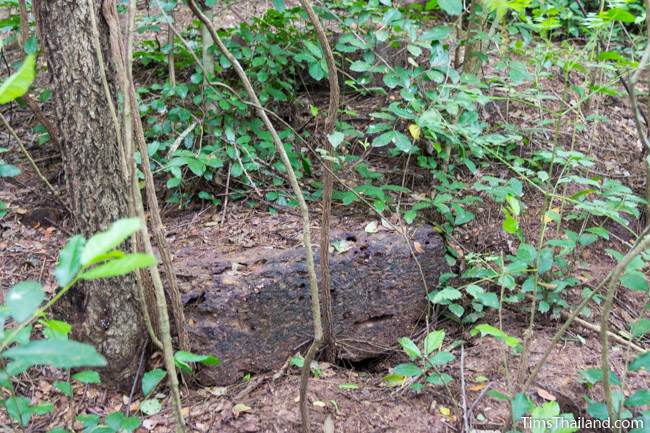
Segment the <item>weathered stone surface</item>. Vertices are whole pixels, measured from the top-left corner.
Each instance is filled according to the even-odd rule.
[[[183,269],[183,276],[191,278],[182,284],[188,335],[194,352],[215,354],[221,358],[222,365],[201,370],[199,378],[201,382],[213,384],[228,384],[238,380],[247,372],[261,372],[279,368],[296,350],[305,350],[312,336],[312,323],[310,315],[308,277],[302,248],[281,251],[257,247],[241,255],[234,255],[206,260],[208,255],[202,254],[181,258],[177,269]],[[402,336],[409,335],[423,318],[427,306],[420,273],[403,237],[394,232],[382,232],[369,235],[364,232],[345,236],[354,243],[353,248],[341,254],[333,254],[331,258],[332,290],[336,335],[341,349],[340,358],[357,361],[381,355]],[[434,287],[440,274],[446,270],[443,241],[430,227],[421,227],[411,236],[414,251],[430,288]]]

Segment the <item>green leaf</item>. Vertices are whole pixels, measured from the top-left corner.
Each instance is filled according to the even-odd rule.
[[[537,256],[537,252],[534,246],[526,243],[523,243],[518,247],[516,256],[520,260],[529,265],[533,263]]]
[[[128,218],[126,219],[121,219],[113,223],[109,229],[103,232],[98,233],[92,236],[87,242],[81,254],[81,264],[86,265],[97,256],[108,252],[112,250],[123,242],[134,233],[141,229],[143,222],[138,218]]]
[[[432,303],[437,304],[445,302],[459,299],[462,297],[462,293],[458,290],[454,288],[448,287],[436,293],[430,299]]]
[[[603,376],[602,368],[590,368],[592,369],[580,370],[579,373],[581,377],[581,382],[585,383],[589,383],[590,385],[594,385],[602,380]],[[613,371],[610,370],[609,375],[610,382],[615,385],[621,385],[620,381]]]
[[[418,377],[422,375],[423,371],[418,367],[414,364],[410,363],[403,363],[399,364],[393,368],[393,373],[396,374],[407,377]]]
[[[330,134],[327,135],[328,140],[335,150],[341,144],[345,137],[346,136],[342,133],[338,131],[335,131]]]
[[[644,273],[637,271],[629,271],[624,274],[620,279],[621,284],[625,287],[631,290],[647,292],[649,287],[648,286],[648,282],[645,277]]]
[[[140,411],[146,415],[150,416],[158,413],[162,410],[162,405],[158,399],[148,399],[143,401],[140,405]]]
[[[57,283],[60,287],[64,287],[72,281],[81,267],[81,253],[85,244],[85,238],[79,234],[70,238],[60,253],[58,262],[54,272]]]
[[[448,352],[438,352],[428,358],[428,363],[432,366],[439,366],[447,364],[455,359],[455,357],[452,353]]]
[[[342,383],[344,384],[339,384],[338,387],[339,389],[348,390],[355,390],[359,388],[359,385],[358,385],[354,383]]]
[[[161,381],[165,378],[166,374],[164,370],[158,368],[147,372],[143,375],[142,382],[142,391],[145,397],[151,393]]]
[[[641,406],[650,405],[650,390],[644,389],[640,389],[642,390],[638,390],[625,400],[625,405],[629,407],[636,407]]]
[[[29,400],[24,397],[20,396],[11,396],[4,401],[4,405],[10,417],[24,427],[28,425],[31,417],[33,413],[29,405]]]
[[[220,362],[219,358],[211,355],[200,355],[189,352],[183,351],[179,351],[174,354],[174,360],[177,366],[182,370],[186,372],[191,372],[192,370],[189,363],[197,362],[207,366],[218,365]]]
[[[411,360],[421,357],[421,352],[417,346],[410,338],[406,337],[401,337],[398,341],[400,345],[404,351]]]
[[[96,367],[106,366],[106,362],[105,358],[97,352],[93,346],[75,341],[65,340],[34,340],[25,345],[11,348],[2,353],[2,357],[8,358],[18,362],[24,363],[29,366],[42,365],[47,365],[58,368]]]
[[[281,12],[284,12],[286,8],[284,1],[285,0],[272,0],[273,7],[277,10]]]
[[[98,372],[93,370],[85,370],[74,374],[72,378],[82,383],[89,384],[101,384],[100,376]]]
[[[540,252],[538,260],[538,269],[537,269],[539,276],[549,271],[552,267],[554,262],[553,255],[553,250],[549,248],[545,248]]]
[[[607,406],[605,403],[597,402],[591,402],[587,408],[587,413],[594,418],[601,420],[609,419]]]
[[[17,98],[22,96],[26,93],[34,79],[35,75],[35,55],[28,55],[25,59],[20,68],[5,81],[4,81],[0,87],[0,104],[4,104],[14,100]]]
[[[44,292],[40,284],[34,281],[23,281],[12,287],[6,295],[5,300],[7,306],[8,314],[18,322],[23,322],[31,318],[34,313],[41,304],[44,299]]]
[[[445,336],[445,330],[437,330],[431,332],[425,337],[424,342],[424,351],[426,357],[434,351],[439,350],[444,340]]]
[[[650,330],[650,319],[639,319],[639,320],[631,324],[631,330],[633,338],[637,338],[642,337],[647,334]]]
[[[453,16],[457,16],[462,12],[463,8],[463,4],[461,0],[438,0],[438,4],[442,10],[443,10],[448,14]]]
[[[72,392],[72,387],[70,383],[66,381],[55,381],[53,384],[54,388],[56,389],[63,394],[68,397],[72,397],[73,393]]]
[[[518,85],[530,80],[534,77],[529,73],[525,64],[521,62],[515,61],[510,63],[509,76],[511,80],[513,85]]]
[[[630,371],[638,371],[644,368],[646,371],[650,371],[650,352],[645,352],[634,359],[631,363],[629,367]]]
[[[431,373],[427,378],[427,382],[433,385],[438,386],[444,385],[448,383],[452,380],[451,376],[445,373]]]
[[[530,411],[533,405],[526,395],[522,393],[518,393],[512,398],[511,405],[513,422],[517,423],[516,422],[527,413]]]
[[[81,274],[80,278],[84,280],[93,280],[125,275],[137,269],[154,266],[156,263],[156,259],[151,255],[139,253],[134,253],[99,265]]]
[[[14,165],[0,162],[0,177],[14,177],[20,174],[21,170],[17,167]]]
[[[492,292],[485,292],[483,293],[479,293],[476,298],[484,305],[491,308],[498,309],[500,305],[498,296]]]
[[[503,342],[508,346],[513,348],[518,346],[522,343],[518,338],[511,336],[507,334],[503,331],[490,325],[486,324],[481,324],[474,327],[470,332],[470,336],[476,336],[479,332],[481,335],[481,337],[488,335],[493,337]]]

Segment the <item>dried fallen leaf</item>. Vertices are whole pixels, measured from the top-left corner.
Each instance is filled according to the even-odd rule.
[[[477,392],[482,390],[487,385],[484,383],[480,383],[478,384],[472,385],[467,388],[469,391]]]
[[[326,403],[322,401],[317,401],[319,400],[312,402],[313,406],[323,408],[326,406]]]
[[[376,233],[378,230],[378,225],[379,225],[377,221],[371,221],[366,225],[364,229],[366,233]]]
[[[237,417],[242,413],[247,412],[251,412],[252,408],[247,405],[242,403],[237,403],[232,409],[233,414]]]
[[[414,246],[415,252],[419,254],[424,252],[424,249],[420,242],[415,241],[414,244]]]
[[[547,391],[541,388],[537,388],[536,393],[542,398],[548,401],[556,401],[556,397],[554,395]]]

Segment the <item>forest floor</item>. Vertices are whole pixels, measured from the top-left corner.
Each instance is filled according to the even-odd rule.
[[[311,378],[309,395],[313,424],[321,426],[329,416],[339,432],[457,432],[462,424],[462,399],[466,399],[477,429],[500,429],[509,417],[509,404],[484,395],[489,388],[507,393],[506,377],[516,375],[520,361],[492,339],[469,338],[469,328],[441,318],[436,325],[452,339],[465,339],[464,356],[447,371],[458,380],[463,373],[466,389],[461,389],[460,380],[451,381],[449,390],[428,388],[417,394],[407,389],[386,387],[381,380],[390,367],[404,360],[397,352],[375,362],[353,368],[320,363],[321,376]],[[0,289],[4,290],[18,281],[30,278],[39,279],[50,294],[56,288],[51,274],[59,249],[73,230],[71,220],[50,198],[26,162],[16,161],[23,171],[19,177],[1,181],[0,199],[10,204],[10,213],[0,221]],[[300,419],[297,402],[299,373],[295,366],[254,376],[229,387],[206,387],[191,383],[183,388],[183,409],[192,432],[300,432]],[[253,209],[232,201],[226,209],[212,207],[183,211],[167,206],[162,210],[172,253],[188,247],[218,255],[264,246],[287,248],[300,245],[300,220],[293,210],[270,216],[265,208]],[[645,177],[636,131],[625,100],[605,96],[591,107],[591,114],[604,114],[609,120],[578,136],[575,148],[595,158],[594,174],[618,179],[641,195]],[[563,412],[585,415],[582,395],[599,396],[599,386],[589,389],[579,381],[579,370],[600,366],[600,343],[595,332],[574,324],[551,355],[532,388],[538,402],[557,400]],[[44,368],[24,375],[22,385],[34,401],[54,401],[56,415],[39,417],[25,431],[42,432],[55,425],[72,424],[78,432],[82,426],[71,419],[72,412],[105,414],[118,410],[138,411],[138,397],[93,386],[75,387],[74,409],[50,384],[57,373]],[[474,206],[476,219],[454,232],[454,248],[461,252],[514,253],[513,246],[501,229],[501,210],[486,200]],[[599,240],[574,258],[584,275],[575,275],[586,285],[598,283],[613,266],[613,260],[604,253],[605,243]],[[643,299],[625,290],[617,300],[611,324],[614,331],[627,330],[643,308]],[[363,207],[333,207],[333,228],[359,231],[378,218]],[[536,322],[529,365],[536,363],[562,321],[543,316]],[[64,188],[60,174],[60,156],[33,143],[29,149],[56,187]],[[525,233],[537,233],[543,199],[536,191],[527,189],[523,198],[528,208],[521,223]],[[528,312],[522,306],[505,307],[502,326],[509,334],[521,337],[528,324]],[[168,409],[145,419],[138,432],[173,432],[173,417]],[[24,137],[30,135],[31,114],[15,105],[6,114]],[[535,112],[514,106],[507,114],[509,122],[524,125],[535,123]],[[261,2],[248,7],[240,6],[228,15],[234,23],[269,6]],[[628,347],[613,343],[611,356],[615,372],[622,373]],[[343,102],[362,115],[385,101],[350,99]],[[508,177],[506,169],[495,165],[494,172],[466,173],[461,179],[469,185],[482,175]],[[647,372],[631,374],[627,389],[647,388],[650,384]],[[427,193],[427,179],[424,175],[412,179],[413,190]],[[157,352],[145,361],[148,369],[163,364]],[[0,147],[16,147],[4,131],[0,135]],[[370,154],[373,164],[381,164],[382,153]],[[318,209],[313,209],[313,230],[318,228]],[[561,130],[561,136],[569,143],[573,131]],[[626,240],[630,234],[612,229],[613,233]],[[0,413],[0,432],[9,425]],[[494,324],[500,319],[495,313],[485,320]],[[543,148],[549,144],[540,140],[530,145]],[[592,323],[597,323],[598,312],[593,310]],[[508,359],[509,372],[504,371],[504,359]],[[393,176],[401,177],[402,170],[394,170]],[[353,390],[343,384],[357,384]],[[580,300],[578,291],[570,296]],[[550,93],[555,83],[548,82]]]

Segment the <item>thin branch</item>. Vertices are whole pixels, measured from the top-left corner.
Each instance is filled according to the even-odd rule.
[[[324,131],[321,137],[327,155],[324,159],[324,166],[322,175],[323,187],[321,222],[320,252],[321,288],[323,314],[324,332],[322,341],[325,346],[325,359],[332,364],[336,357],[336,350],[333,326],[332,300],[330,284],[329,256],[330,224],[333,184],[333,177],[330,173],[334,170],[332,162],[334,155],[334,150],[328,136],[334,129],[340,100],[340,91],[337,70],[333,53],[322,25],[309,0],[299,0],[316,31],[326,62],[328,70],[329,94],[329,105],[324,127]],[[309,414],[306,396],[311,365],[311,361],[319,348],[320,342],[316,337],[306,355],[301,376],[300,391],[300,407],[303,432],[310,433]]]
[[[278,153],[287,171],[290,183],[302,214],[303,234],[303,239],[306,255],[306,260],[310,283],[311,308],[314,330],[314,342],[307,354],[309,356],[322,341],[323,337],[318,286],[311,241],[309,211],[295,173],[283,144],[276,130],[261,104],[245,72],[238,61],[223,43],[210,21],[197,6],[194,0],[189,0],[188,4],[193,13],[207,28],[215,44],[233,66],[257,112],[272,137]]]
[[[650,247],[650,233],[646,233],[640,240],[623,258],[616,266],[607,280],[607,290],[601,316],[600,332],[601,348],[601,367],[603,371],[603,388],[610,420],[614,421],[618,418],[619,412],[619,408],[613,408],[609,372],[609,335],[608,331],[609,323],[609,317],[613,303],[619,284],[619,280],[627,268],[631,261]]]

